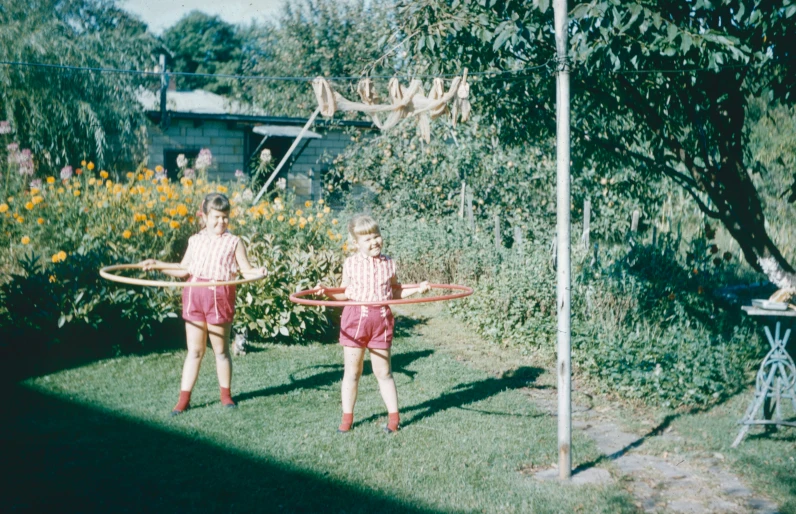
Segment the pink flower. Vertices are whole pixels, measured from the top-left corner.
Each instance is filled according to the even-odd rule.
[[[19,173],[22,175],[32,176],[35,171],[33,160],[32,153],[30,149],[24,149],[15,155],[16,160],[19,165]]]
[[[10,122],[8,121],[0,121],[0,135],[8,134],[11,133],[11,129]]]
[[[188,168],[184,170],[183,175],[184,177],[189,178],[193,178],[195,175],[195,170],[192,168]]]
[[[43,184],[41,179],[36,179],[32,181],[31,181],[29,185],[30,185],[30,188],[42,189],[42,186]]]
[[[239,169],[235,171],[235,178],[239,180],[244,178],[245,177],[245,173],[241,170]]]
[[[73,169],[72,167],[67,165],[63,168],[62,168],[60,172],[60,176],[62,180],[67,180],[71,178],[73,174]]]

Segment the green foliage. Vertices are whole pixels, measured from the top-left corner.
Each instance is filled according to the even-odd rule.
[[[332,0],[302,0],[297,2],[286,2],[284,10],[276,23],[253,27],[246,31],[247,46],[245,51],[244,72],[250,75],[305,77],[319,76],[332,77],[390,73],[395,62],[393,55],[383,59],[385,42],[392,26],[389,4],[382,0],[371,1],[359,0],[336,1]],[[311,87],[305,82],[271,81],[252,81],[245,84],[242,93],[249,102],[260,107],[268,114],[307,117],[317,106]],[[354,90],[339,82],[340,93],[350,97]]]
[[[143,83],[134,75],[93,73],[19,66],[0,66],[0,118],[10,121],[17,142],[24,148],[31,148],[41,171],[56,171],[66,164],[89,158],[102,167],[122,162],[136,161],[142,156],[144,116],[135,98],[134,89]],[[157,43],[143,24],[107,0],[7,0],[0,7],[0,60],[9,61],[129,69],[145,69],[152,65],[152,53]]]
[[[197,11],[193,11],[181,19],[174,25],[164,31],[162,38],[166,46],[172,53],[172,71],[207,74],[240,74],[243,40],[235,26],[225,22],[218,16],[213,16]],[[178,76],[177,80],[178,88],[187,90],[202,89],[223,95],[232,93],[234,86],[234,80],[209,77]]]

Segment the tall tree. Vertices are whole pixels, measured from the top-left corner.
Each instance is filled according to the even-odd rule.
[[[549,74],[527,69],[535,65],[572,66],[573,160],[607,171],[616,166],[631,166],[649,173],[669,177],[688,191],[706,215],[721,221],[740,245],[748,262],[780,287],[796,290],[796,275],[766,231],[764,211],[750,175],[762,167],[749,155],[745,113],[749,99],[761,95],[774,102],[794,102],[796,34],[796,4],[791,0],[742,0],[642,1],[598,0],[575,3],[571,11],[569,63],[554,63],[552,20],[548,0],[523,1],[515,0],[420,0],[400,2],[401,34],[409,38],[415,62],[433,71],[469,66],[474,71],[517,71],[483,83],[475,90],[482,106],[500,119],[506,138],[527,141],[551,136],[554,125],[554,83]]]
[[[395,64],[394,58],[384,58],[384,42],[393,30],[390,6],[383,0],[302,0],[287,3],[277,23],[255,27],[249,31],[250,37],[245,58],[246,74],[272,76],[302,77],[324,76],[329,77],[352,76],[390,72]],[[314,110],[316,103],[308,82],[278,81],[250,81],[244,87],[249,99],[271,114],[307,116]],[[345,87],[345,82],[338,82],[338,86]],[[356,80],[347,82],[355,86]]]
[[[220,17],[203,13],[199,11],[192,11],[163,33],[162,39],[173,55],[172,70],[180,72],[214,74],[238,74],[241,68],[242,40],[236,26],[223,21]],[[182,89],[203,89],[220,94],[230,94],[234,88],[232,80],[212,77],[198,77],[185,76],[178,78],[178,87]]]
[[[146,120],[135,98],[135,89],[145,79],[129,74],[92,73],[59,68],[42,68],[17,65],[0,65],[0,117],[11,122],[18,142],[32,150],[40,167],[49,170],[87,158],[103,165],[137,159],[143,149],[141,128]],[[152,50],[158,42],[146,31],[146,25],[115,6],[113,0],[4,0],[0,6],[0,60],[16,62],[56,65],[131,69],[143,69],[152,66]]]

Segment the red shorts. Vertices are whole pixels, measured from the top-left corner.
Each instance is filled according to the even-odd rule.
[[[183,287],[183,309],[182,316],[184,320],[189,321],[205,322],[214,325],[232,322],[234,317],[236,296],[236,286],[196,287]],[[189,281],[196,282],[210,282],[208,280],[192,277]]]
[[[394,318],[389,306],[346,306],[343,311],[341,320],[340,345],[351,347],[381,349],[389,349],[392,343],[394,324]]]

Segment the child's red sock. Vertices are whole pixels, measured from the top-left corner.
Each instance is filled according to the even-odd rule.
[[[389,433],[396,432],[399,428],[399,423],[400,419],[398,411],[393,413],[388,413],[388,423],[385,430]]]
[[[229,407],[233,408],[237,406],[231,397],[231,392],[229,388],[220,387],[220,392],[221,402],[225,407]]]
[[[180,393],[178,402],[172,411],[172,414],[180,414],[189,408],[191,393],[191,391],[185,391],[181,390]]]
[[[342,418],[342,422],[338,428],[338,432],[346,432],[350,430],[352,426],[353,422],[353,413],[343,413]]]

